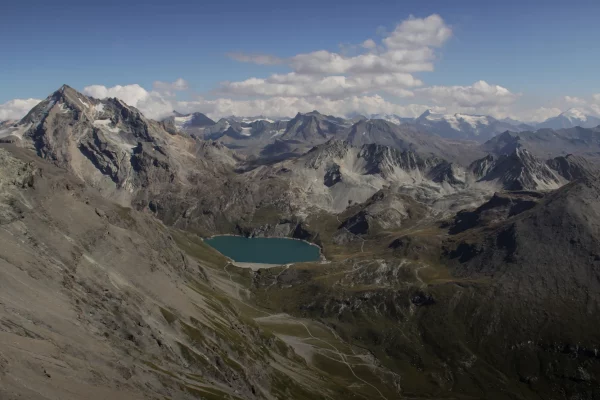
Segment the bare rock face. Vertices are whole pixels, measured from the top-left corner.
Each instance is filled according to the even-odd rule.
[[[585,158],[580,156],[569,155],[563,156],[556,157],[547,161],[547,165],[565,179],[571,181],[591,176],[597,174],[598,168]]]
[[[528,151],[522,148],[517,148],[511,154],[501,156],[497,158],[491,155],[489,155],[482,159],[474,161],[469,168],[478,178],[481,181],[490,181],[497,182],[503,188],[507,190],[544,190],[555,189],[565,184],[566,180],[559,175],[546,164],[539,160]]]
[[[0,278],[3,298],[0,302],[0,398],[5,399],[136,399],[161,398],[194,399],[200,397],[263,399],[285,396],[280,382],[287,382],[284,390],[313,391],[307,383],[318,379],[283,342],[240,317],[232,303],[231,293],[214,288],[227,286],[233,282],[220,276],[227,260],[181,232],[171,231],[150,216],[108,201],[78,178],[22,149],[12,146],[0,148]],[[280,370],[304,370],[301,382]],[[316,389],[310,397],[320,398],[322,389]],[[183,250],[194,248],[193,256]]]
[[[330,187],[334,185],[342,180],[342,176],[340,172],[340,167],[337,163],[333,163],[329,166],[328,166],[325,174],[323,182],[324,182],[325,186]]]

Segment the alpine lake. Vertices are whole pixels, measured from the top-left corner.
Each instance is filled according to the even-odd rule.
[[[320,247],[301,240],[286,238],[271,238],[257,237],[251,238],[239,236],[224,235],[222,236],[215,236],[204,240],[206,244],[212,247],[222,254],[238,263],[266,264],[279,265],[320,260]]]

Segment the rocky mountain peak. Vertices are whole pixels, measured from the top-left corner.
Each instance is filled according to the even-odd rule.
[[[368,173],[372,174],[385,172],[390,173],[395,168],[399,168],[406,171],[415,170],[419,170],[423,171],[432,165],[437,163],[438,160],[430,159],[425,158],[413,151],[407,150],[402,151],[398,149],[377,144],[367,144],[362,146],[358,156],[366,161]]]
[[[547,161],[547,165],[565,179],[571,181],[588,177],[598,175],[598,168],[583,157],[570,154],[569,155],[556,157]]]
[[[565,184],[565,180],[543,162],[526,149],[522,147],[517,147],[509,154],[496,157],[489,155],[481,159],[475,161],[470,165],[469,170],[481,181],[495,182],[504,189],[509,190],[548,190],[555,189]]]
[[[428,117],[428,116],[433,114],[431,110],[429,109],[428,109],[422,113],[419,117],[416,118],[419,119],[423,119]]]
[[[592,110],[588,110],[580,108],[570,108],[557,116],[550,118],[536,126],[539,128],[546,128],[557,129],[570,128],[578,126],[586,128],[592,128],[600,125],[600,117],[594,116]]]

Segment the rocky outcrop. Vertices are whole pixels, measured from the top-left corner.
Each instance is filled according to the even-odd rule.
[[[571,181],[591,176],[598,173],[598,168],[586,159],[580,156],[575,156],[568,154],[570,155],[557,157],[547,161],[547,165],[565,179]]]
[[[497,156],[489,155],[484,158],[475,161],[469,166],[469,170],[474,174],[479,181],[484,182],[492,182],[507,190],[548,190],[555,189],[565,184],[567,181],[560,176],[545,163],[539,160],[528,151],[522,148],[517,148],[515,151],[508,155]]]
[[[456,234],[477,227],[492,226],[502,222],[509,218],[526,211],[536,206],[543,198],[544,194],[536,192],[516,191],[511,192],[495,193],[491,199],[474,210],[463,210],[458,212],[451,223],[442,223],[442,227],[447,227],[450,234]]]

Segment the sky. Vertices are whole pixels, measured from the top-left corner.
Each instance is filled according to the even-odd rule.
[[[31,107],[65,83],[93,97],[118,97],[153,118],[162,118],[176,110],[180,112],[201,111],[214,118],[231,115],[283,117],[314,110],[341,116],[353,113],[416,116],[428,109],[445,113],[458,112],[516,118],[525,121],[541,121],[574,106],[589,114],[600,115],[600,47],[599,0],[551,0],[461,1],[305,0],[301,2],[222,0],[218,2],[137,0],[90,2],[68,0],[9,2],[0,8],[0,120],[21,118]]]

